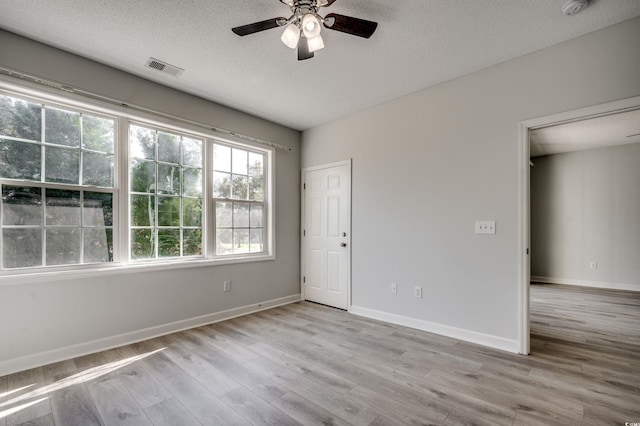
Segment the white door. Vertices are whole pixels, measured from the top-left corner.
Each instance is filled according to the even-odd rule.
[[[346,162],[311,168],[303,170],[303,234],[302,238],[303,256],[303,297],[307,300],[347,310],[349,306],[350,276],[350,207],[351,163]]]

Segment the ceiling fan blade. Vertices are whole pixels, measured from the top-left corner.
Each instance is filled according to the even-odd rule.
[[[298,60],[304,60],[309,59],[314,57],[314,53],[309,51],[308,46],[307,40],[304,36],[299,39],[298,46]]]
[[[245,25],[233,28],[232,27],[232,31],[236,34],[240,36],[244,36],[258,32],[278,27],[286,22],[286,18],[279,17],[266,20]]]
[[[332,5],[336,0],[317,0],[317,6],[320,7],[327,7]]]
[[[375,22],[353,17],[331,13],[324,18],[324,25],[326,28],[365,38],[369,38],[375,31],[378,24]]]

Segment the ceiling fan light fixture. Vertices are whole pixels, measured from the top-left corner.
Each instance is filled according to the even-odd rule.
[[[318,37],[320,35],[321,29],[320,23],[317,17],[313,13],[308,13],[303,17],[302,22],[302,27],[304,34],[306,38],[311,39]]]
[[[324,47],[324,43],[322,38],[319,34],[317,37],[307,39],[308,47],[309,52],[314,52],[320,50]]]
[[[294,23],[290,23],[286,28],[281,37],[281,41],[289,48],[294,49],[297,47],[300,37],[300,28]]]

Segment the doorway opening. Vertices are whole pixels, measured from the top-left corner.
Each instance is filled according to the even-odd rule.
[[[531,243],[535,242],[540,247],[544,247],[540,234],[532,241],[531,229],[532,219],[532,189],[531,184],[532,168],[539,166],[536,173],[553,161],[548,160],[554,155],[569,151],[576,151],[598,150],[597,136],[604,140],[608,138],[597,134],[599,129],[604,129],[606,123],[618,120],[618,125],[625,119],[629,119],[633,126],[640,127],[640,122],[634,119],[640,110],[640,96],[623,100],[563,113],[538,118],[520,123],[520,251],[519,269],[520,273],[519,295],[520,301],[519,353],[526,354],[531,353],[530,328],[530,283],[533,278],[540,281],[542,271],[553,271],[553,261],[558,259],[557,253],[540,251]],[[636,131],[626,129],[622,130],[624,141],[615,144],[640,144],[640,128]],[[602,286],[596,279],[576,279],[575,282],[555,282],[559,284],[591,285],[593,287]],[[551,233],[544,244],[553,244],[554,240],[563,236]],[[593,272],[598,266],[597,259],[589,260],[586,264]],[[574,268],[584,267],[582,257],[575,256]],[[532,271],[532,258],[538,262],[548,261],[546,265],[536,264],[536,269]],[[545,280],[554,282],[551,278],[564,278],[550,276]],[[582,132],[581,136],[575,137],[575,132]],[[561,199],[564,195],[560,192],[557,196]],[[533,192],[534,198],[540,195]],[[574,133],[573,141],[569,135]],[[594,178],[598,183],[598,175]],[[574,140],[581,140],[581,144]],[[561,222],[567,218],[560,218]]]

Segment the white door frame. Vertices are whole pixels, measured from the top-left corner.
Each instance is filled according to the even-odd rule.
[[[305,191],[304,187],[305,179],[305,173],[312,171],[341,166],[347,166],[349,177],[348,197],[349,209],[349,230],[347,239],[348,261],[348,268],[347,275],[348,279],[347,288],[347,311],[351,311],[351,283],[352,279],[351,275],[352,245],[352,201],[351,197],[352,165],[352,158],[347,160],[339,161],[320,165],[303,168],[301,171],[301,219],[300,224],[301,254],[300,277],[301,299],[305,301],[305,285],[304,281],[305,271],[305,240],[304,236],[305,216]]]
[[[640,95],[631,98],[541,117],[519,122],[519,189],[518,193],[519,205],[518,237],[520,254],[518,264],[518,274],[520,283],[518,292],[520,316],[519,333],[519,354],[530,354],[529,294],[530,264],[529,249],[530,245],[530,150],[529,131],[539,128],[606,115],[632,110],[640,108]]]

